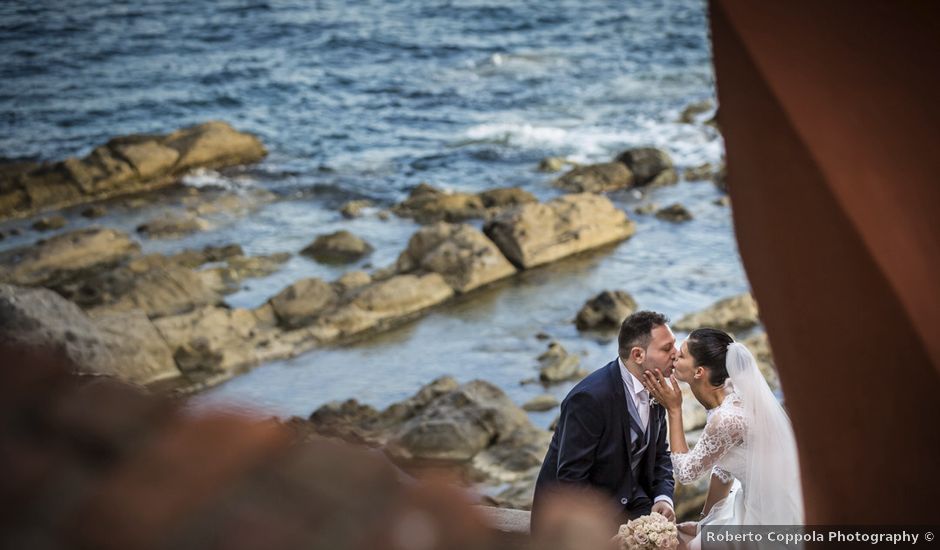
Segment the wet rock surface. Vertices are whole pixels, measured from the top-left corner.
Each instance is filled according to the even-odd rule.
[[[657,218],[675,223],[679,223],[689,221],[693,219],[692,215],[685,206],[676,203],[658,210],[655,214]]]
[[[309,245],[302,250],[301,254],[312,258],[319,262],[325,263],[340,264],[355,262],[371,253],[375,249],[368,243],[345,229],[336,232],[319,236]]]
[[[760,323],[757,306],[749,292],[720,300],[702,311],[685,316],[675,323],[673,327],[679,330],[688,332],[697,328],[706,327],[717,328],[732,333],[745,331],[754,327]]]
[[[634,176],[634,185],[639,186],[651,186],[670,185],[676,183],[678,179],[671,157],[663,150],[649,147],[632,149],[622,152],[615,160],[624,164]]]
[[[489,217],[510,206],[537,202],[536,198],[526,191],[516,188],[506,188],[492,189],[475,194],[444,191],[428,184],[422,183],[415,187],[407,199],[393,208],[394,212],[400,216],[413,218],[420,223],[432,223],[437,221],[458,222]]]
[[[584,192],[599,193],[629,187],[634,183],[634,175],[623,162],[615,161],[576,167],[563,175],[554,182],[555,186],[572,193],[580,193]]]

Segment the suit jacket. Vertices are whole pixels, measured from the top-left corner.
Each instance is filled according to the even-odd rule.
[[[669,452],[665,409],[656,403],[651,406],[648,430],[650,438],[635,479],[630,466],[630,417],[619,364],[616,359],[588,376],[572,389],[561,404],[560,417],[536,483],[531,520],[534,531],[541,501],[559,487],[578,488],[589,487],[610,497],[624,516],[639,500],[646,497],[651,501],[661,494],[673,498],[675,484]],[[646,493],[638,497],[637,486]]]

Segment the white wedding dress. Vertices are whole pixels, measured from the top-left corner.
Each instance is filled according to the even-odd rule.
[[[769,388],[749,350],[742,344],[732,343],[729,347],[726,363],[729,375],[725,398],[719,406],[709,411],[704,429],[697,443],[689,452],[671,454],[674,474],[679,483],[689,484],[709,473],[724,481],[733,483],[729,495],[715,504],[698,525],[699,535],[688,544],[692,549],[700,546],[701,528],[706,525],[801,525],[803,521],[803,504],[795,439],[787,415]]]

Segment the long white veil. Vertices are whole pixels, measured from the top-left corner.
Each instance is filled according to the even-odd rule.
[[[794,436],[788,416],[771,391],[759,369],[755,359],[747,347],[735,342],[729,345],[726,361],[727,370],[734,389],[739,396],[746,415],[746,476],[744,488],[745,509],[743,523],[747,525],[801,525],[804,521],[804,511],[797,450]]]

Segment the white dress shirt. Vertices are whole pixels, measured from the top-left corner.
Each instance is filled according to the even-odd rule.
[[[650,407],[650,401],[648,392],[641,381],[627,369],[621,358],[617,357],[623,381],[625,385],[625,391],[628,399],[632,399],[640,418],[642,428],[645,432],[649,427]],[[671,507],[674,507],[672,499],[666,495],[657,495],[652,502],[667,501]],[[632,388],[632,392],[628,391]]]

